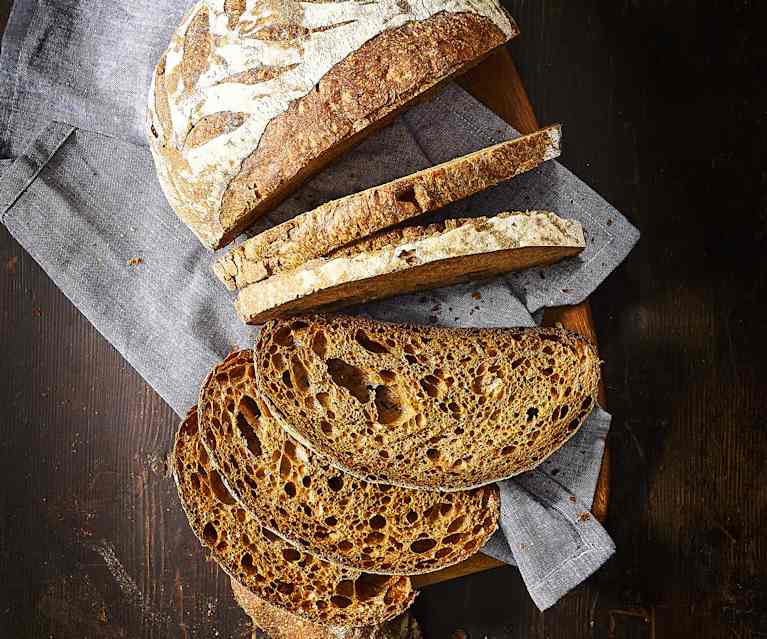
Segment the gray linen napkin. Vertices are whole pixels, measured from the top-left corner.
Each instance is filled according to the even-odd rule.
[[[256,330],[239,324],[230,297],[209,270],[212,258],[170,210],[157,183],[148,149],[143,145],[142,122],[150,71],[188,3],[174,0],[157,12],[155,2],[133,2],[130,10],[96,0],[17,0],[3,43],[0,79],[0,145],[14,161],[0,163],[0,220],[81,311],[180,415],[195,401],[197,386],[209,369],[231,350],[251,344]],[[501,210],[547,208],[581,221],[586,230],[588,246],[580,257],[545,269],[378,302],[357,310],[380,318],[466,326],[530,325],[542,306],[580,302],[621,262],[638,238],[638,233],[618,212],[558,163],[550,162],[537,170],[449,208],[451,215],[485,215]],[[518,566],[536,604],[544,610],[589,575],[615,551],[611,539],[597,522],[588,517],[610,419],[608,414],[597,409],[575,438],[535,471],[503,484],[501,527],[484,551]],[[512,129],[453,84],[432,102],[415,108],[320,175],[275,211],[264,224],[284,219],[323,201],[364,188],[516,135]]]

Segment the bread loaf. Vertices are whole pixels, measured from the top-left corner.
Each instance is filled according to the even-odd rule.
[[[405,614],[383,624],[354,628],[341,628],[317,624],[298,617],[257,597],[232,578],[231,585],[235,599],[252,621],[255,627],[262,630],[268,634],[269,639],[423,639],[418,624],[412,616]]]
[[[300,551],[258,524],[236,501],[227,490],[217,471],[210,466],[209,459],[199,437],[197,412],[194,408],[182,423],[177,435],[172,456],[173,471],[182,504],[192,528],[199,539],[225,571],[258,597],[313,622],[345,627],[353,627],[381,623],[400,614],[409,607],[415,597],[408,577],[386,577],[370,575],[332,565]]]
[[[475,553],[496,529],[499,515],[498,487],[490,486],[471,491],[447,494],[407,489],[368,483],[343,473],[290,437],[273,418],[256,389],[252,351],[238,351],[214,368],[203,384],[199,402],[200,429],[212,462],[236,499],[266,527],[303,549],[323,559],[368,572],[390,574],[415,574],[433,571],[460,562]],[[343,422],[333,420],[329,428],[343,428]]]
[[[230,241],[254,220],[348,148],[441,83],[474,64],[519,32],[515,24],[495,0],[403,0],[302,2],[295,0],[200,0],[186,16],[157,65],[150,90],[147,133],[162,188],[175,211],[207,247],[217,248]]]
[[[558,156],[560,152],[561,128],[557,125],[516,139],[502,143],[340,199],[329,202],[249,239],[222,258],[215,265],[216,274],[230,289],[241,288],[276,274],[296,268],[313,259],[325,256],[345,245],[419,215],[431,212],[472,195],[538,166],[543,162]]]
[[[582,226],[576,221],[562,219],[549,212],[502,213],[490,218],[451,220],[434,225],[385,231],[338,250],[330,256],[313,260],[296,269],[281,272],[262,281],[251,284],[240,291],[234,306],[244,322],[258,324],[273,319],[311,311],[337,309],[348,305],[499,274],[553,263],[582,251],[585,246]]]
[[[560,329],[466,329],[398,325],[345,316],[311,316],[267,323],[256,342],[255,359],[259,390],[271,403],[281,425],[297,439],[345,471],[370,481],[429,489],[454,490],[487,484],[535,467],[575,434],[595,404],[601,363],[594,349],[584,338]]]

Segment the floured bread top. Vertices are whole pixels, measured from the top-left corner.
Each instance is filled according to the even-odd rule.
[[[288,110],[292,103],[318,89],[318,84],[334,67],[373,38],[411,23],[420,23],[438,15],[467,14],[480,18],[507,39],[516,33],[516,26],[495,0],[405,0],[300,2],[293,0],[202,0],[189,12],[174,35],[157,68],[150,92],[148,122],[149,138],[161,183],[174,209],[208,246],[217,246],[228,224],[219,217],[228,184],[240,173],[244,161],[255,151],[270,121]],[[342,78],[330,99],[332,110],[353,112],[364,99],[365,78]],[[303,149],[306,162],[326,150],[320,147]],[[401,77],[385,78],[394,85]],[[440,78],[424,78],[425,83],[433,83]],[[370,64],[386,65],[386,61],[376,60]]]

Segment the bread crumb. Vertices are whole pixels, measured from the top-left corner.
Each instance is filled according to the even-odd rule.
[[[18,261],[18,256],[11,256],[6,262],[6,271],[9,275],[13,275],[16,273]]]
[[[482,296],[480,292],[478,291],[476,291],[471,294],[471,295],[473,299],[478,300],[482,299]]]
[[[458,630],[457,630],[452,634],[451,639],[468,639],[468,635],[465,630],[460,629]]]
[[[127,263],[130,266],[137,266],[141,264],[143,264],[143,259],[139,257],[135,257],[128,260]]]
[[[42,310],[39,306],[34,306],[32,309],[32,315],[35,317],[41,317],[43,314]]]
[[[575,496],[574,495],[570,495],[569,497],[569,501],[573,503],[576,503],[577,500]]]
[[[580,522],[585,522],[590,520],[591,516],[591,515],[588,511],[584,511],[578,514],[578,518]]]

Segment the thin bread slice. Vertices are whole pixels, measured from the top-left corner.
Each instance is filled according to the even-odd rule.
[[[251,284],[240,291],[235,307],[242,320],[254,324],[309,311],[335,309],[357,303],[532,267],[550,264],[581,252],[585,246],[583,230],[578,221],[562,219],[549,212],[528,212],[524,213],[502,213],[493,217],[456,220],[424,227],[410,227],[382,232],[381,237],[366,238],[327,257],[314,260],[294,270],[282,272],[263,281]]]
[[[265,632],[272,639],[423,639],[417,622],[410,614],[406,613],[392,620],[380,625],[351,628],[341,628],[317,624],[298,617],[283,609],[273,605],[256,596],[233,578],[231,584],[235,599],[245,613],[249,616],[255,627]]]
[[[370,575],[329,564],[299,550],[261,526],[239,505],[227,490],[216,470],[212,468],[207,454],[200,440],[196,408],[182,422],[176,437],[172,458],[173,472],[182,504],[193,531],[223,569],[255,595],[310,621],[344,627],[351,627],[381,623],[399,615],[411,605],[415,595],[408,577],[386,577]]]
[[[232,250],[215,264],[214,271],[232,291],[280,272],[292,269],[363,237],[470,196],[532,169],[560,154],[561,126],[554,125],[528,135],[498,144],[376,187],[329,202],[255,236]]]
[[[496,529],[499,515],[498,487],[488,486],[477,490],[448,494],[407,489],[369,483],[342,473],[321,457],[292,439],[274,418],[257,391],[252,351],[240,351],[232,354],[211,372],[202,386],[199,403],[200,429],[212,462],[235,498],[265,526],[300,548],[328,561],[372,573],[393,574],[417,574],[434,571],[465,560],[479,549]]]
[[[370,481],[426,489],[452,491],[488,484],[536,467],[578,431],[595,404],[601,363],[593,347],[582,337],[561,329],[463,329],[392,324],[345,316],[305,316],[267,324],[261,332],[254,352],[259,389],[268,398],[281,424],[291,435],[347,472]]]

